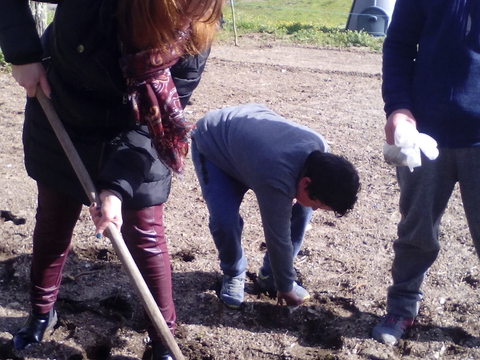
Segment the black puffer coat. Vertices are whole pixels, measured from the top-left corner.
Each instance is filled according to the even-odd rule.
[[[165,202],[169,194],[171,173],[158,159],[155,151],[151,146],[146,127],[139,126],[134,122],[124,80],[119,66],[120,52],[114,16],[116,0],[67,0],[52,2],[58,4],[54,20],[40,41],[26,0],[1,0],[0,5],[0,45],[7,61],[16,65],[41,61],[45,64],[49,83],[52,88],[52,102],[57,112],[98,189],[109,189],[118,193],[123,199],[125,208],[137,209]],[[36,98],[29,98],[27,102],[23,138],[26,168],[29,175],[37,181],[65,193],[86,204],[88,200]],[[182,58],[171,70],[183,107],[187,103],[192,92],[198,84],[209,52],[198,56]]]

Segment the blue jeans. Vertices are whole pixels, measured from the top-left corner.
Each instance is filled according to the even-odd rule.
[[[199,152],[193,139],[191,149],[191,154],[196,173],[201,187],[203,197],[209,211],[209,227],[215,244],[219,253],[220,267],[224,274],[230,276],[237,276],[246,270],[247,262],[241,244],[241,237],[244,223],[239,211],[241,203],[245,194],[249,189],[247,186],[229,175],[215,165]],[[292,207],[291,230],[291,236],[293,248],[292,261],[299,252],[303,239],[306,227],[313,213],[311,208],[304,207],[297,203]],[[266,276],[272,274],[267,250],[264,257],[262,269],[262,274]]]
[[[424,295],[420,290],[424,278],[427,271],[436,259],[440,249],[438,238],[440,222],[456,183],[459,182],[464,209],[472,238],[478,255],[480,252],[480,146],[471,148],[440,149],[440,155],[436,160],[431,161],[422,156],[422,166],[417,168],[412,172],[406,167],[399,167],[396,172],[401,192],[400,199],[400,211],[402,218],[398,225],[398,238],[394,244],[395,255],[392,267],[393,285],[389,287],[387,301],[387,313],[413,318],[418,314],[418,303]]]

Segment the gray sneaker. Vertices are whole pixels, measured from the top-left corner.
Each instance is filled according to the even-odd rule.
[[[391,345],[395,345],[402,336],[407,328],[413,325],[414,322],[414,318],[407,318],[396,315],[391,314],[387,314],[378,325],[373,328],[372,333],[372,337],[376,340],[382,343]]]
[[[231,277],[227,275],[222,275],[222,285],[220,294],[220,298],[227,307],[233,309],[239,309],[243,301],[244,295],[245,271],[243,273],[234,277]]]
[[[257,281],[258,286],[269,293],[277,291],[274,283],[273,276],[269,275],[270,276],[264,276],[262,273],[261,269],[260,269],[258,274]],[[310,299],[310,295],[306,289],[301,286],[296,282],[294,282],[293,286],[293,290],[296,292],[297,296],[301,298],[304,301]]]

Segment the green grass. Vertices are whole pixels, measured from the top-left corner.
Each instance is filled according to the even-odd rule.
[[[352,2],[351,0],[251,0],[233,0],[237,22],[250,22],[255,24],[266,23],[288,22],[309,23],[330,27],[345,26],[347,21]],[[224,10],[225,16],[231,16],[230,2],[228,0]]]
[[[322,46],[335,47],[367,47],[375,51],[380,50],[384,38],[375,37],[363,32],[345,30],[353,0],[243,0],[234,0],[235,24],[238,36],[253,33],[258,33],[273,37],[278,40]],[[234,36],[232,12],[230,3],[228,0],[224,9],[224,22],[223,29],[219,35],[220,40],[230,39]]]

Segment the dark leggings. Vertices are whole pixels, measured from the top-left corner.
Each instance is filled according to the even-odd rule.
[[[38,205],[36,217],[36,223],[33,238],[33,256],[31,270],[31,295],[32,311],[39,313],[47,313],[53,307],[57,297],[63,269],[68,253],[74,228],[83,206],[66,196],[38,183]],[[171,269],[162,220],[163,216],[163,205],[159,205],[137,210],[123,210],[123,220],[122,233],[124,240],[148,286],[172,334],[174,333],[176,316],[172,296]],[[162,341],[147,316],[147,330],[152,341]]]

